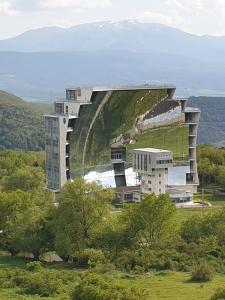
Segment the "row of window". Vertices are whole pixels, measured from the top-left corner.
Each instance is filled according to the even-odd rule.
[[[55,103],[55,112],[59,114],[64,114],[64,103]],[[68,105],[66,105],[65,108],[65,113],[68,114],[69,110]]]
[[[192,200],[191,197],[186,197],[188,198],[173,198],[172,201],[174,203],[186,203],[191,201]]]
[[[66,90],[66,98],[69,100],[76,100],[78,95],[80,98],[81,94],[81,89],[79,88],[75,90]]]
[[[122,153],[112,153],[111,156],[112,161],[113,160],[122,159]]]
[[[148,188],[148,191],[151,192],[152,190],[152,188]],[[159,189],[159,193],[161,193],[161,189]]]
[[[172,160],[157,160],[157,164],[161,164],[159,165],[164,164],[172,164]]]
[[[152,184],[152,182],[150,181],[148,181],[148,184]],[[160,186],[161,185],[161,181],[159,181]]]
[[[147,167],[148,161],[149,159],[149,164],[151,164],[151,156],[146,154],[138,154],[134,153],[134,169],[137,169],[147,171]],[[143,163],[143,159],[144,157],[144,161]]]

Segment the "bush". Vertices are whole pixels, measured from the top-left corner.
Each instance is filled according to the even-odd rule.
[[[113,282],[110,278],[102,277],[92,274],[94,275],[89,275],[82,280],[81,282],[76,288],[72,295],[72,300],[97,300],[95,299],[102,300],[110,300],[114,299],[119,300],[145,300],[147,295],[145,291],[141,291],[134,288],[130,288],[120,284]]]
[[[225,289],[218,289],[215,293],[211,298],[211,300],[221,300],[225,299]]]
[[[191,281],[198,282],[204,282],[211,281],[213,278],[214,270],[211,266],[206,263],[202,263],[196,267],[195,268],[192,273],[191,280]]]
[[[83,267],[87,268],[89,267],[93,268],[97,266],[98,265],[106,263],[107,261],[104,254],[101,250],[91,248],[87,248],[81,253],[79,253],[75,259],[76,262],[79,267]]]
[[[37,271],[35,272],[42,270],[43,266],[41,262],[39,261],[32,261],[34,262],[30,262],[26,264],[26,269],[29,271]]]
[[[1,270],[0,275],[0,288],[12,288],[16,287],[16,285],[13,279],[16,274],[17,274],[17,270],[14,271],[7,269],[3,270]]]
[[[26,273],[18,275],[15,279],[17,286],[24,288],[25,293],[31,295],[37,294],[43,297],[53,296],[53,295],[57,294],[61,291],[63,282],[61,278],[59,278],[58,273],[52,270],[47,270],[43,268],[42,272],[38,272]]]
[[[112,273],[114,273],[116,269],[115,270],[115,265],[111,263],[107,263],[103,264],[99,264],[95,267],[94,271],[97,273],[101,274],[110,273],[112,276]]]

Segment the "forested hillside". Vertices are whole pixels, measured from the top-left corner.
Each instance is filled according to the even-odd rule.
[[[188,101],[188,106],[196,107],[200,108],[201,112],[201,116],[199,129],[198,134],[198,144],[207,143],[215,143],[225,141],[225,120],[224,116],[225,106],[225,97],[191,97]]]
[[[43,115],[45,108],[35,104],[25,102],[20,98],[2,91],[0,91],[0,149],[10,149],[33,150],[42,150],[44,146],[43,142],[44,134]]]

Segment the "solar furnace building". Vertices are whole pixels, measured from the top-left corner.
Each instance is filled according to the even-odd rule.
[[[140,86],[95,87],[89,88],[67,88],[65,99],[56,101],[54,113],[45,115],[45,136],[47,188],[55,192],[59,191],[68,180],[94,172],[104,172],[113,169],[116,187],[123,187],[127,185],[125,170],[133,165],[132,161],[133,149],[149,148],[164,149],[173,153],[173,167],[182,171],[185,178],[184,183],[191,192],[195,192],[199,183],[197,170],[196,155],[196,147],[197,135],[200,113],[199,109],[187,107],[187,99],[174,97],[176,89],[174,85],[144,85]],[[176,182],[170,182],[167,184],[176,186]]]

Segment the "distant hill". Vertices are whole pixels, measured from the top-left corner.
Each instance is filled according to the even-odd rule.
[[[22,99],[10,94],[0,90],[0,149],[18,149],[27,151],[32,150],[43,150],[44,144],[43,145],[44,133],[43,119],[42,115],[46,109],[44,105],[42,108],[42,106],[24,102]]]
[[[117,22],[98,22],[79,25],[66,29],[55,27],[37,29],[26,32],[16,37],[0,41],[0,89],[7,90],[23,97],[30,98],[52,99],[63,95],[64,89],[68,85],[138,84],[148,82],[158,83],[163,82],[177,84],[179,95],[224,95],[225,70],[225,37],[199,36],[160,24],[140,23],[133,20],[128,20]]]
[[[206,35],[204,36],[198,36],[194,34],[187,33],[181,30],[164,25],[155,23],[143,23],[132,20],[122,20],[124,21],[112,22],[108,21],[102,22],[95,22],[77,25],[66,29],[58,27],[48,27],[28,31],[16,37],[0,41],[0,51],[38,52],[50,52],[54,51],[61,52],[102,51],[110,51],[114,50],[119,51],[130,51],[138,53],[161,53],[177,55],[206,60],[217,61],[222,61],[224,57],[225,45],[225,37],[218,37]]]
[[[38,98],[46,100],[62,97],[67,86],[88,85],[113,85],[155,83],[171,83],[177,86],[177,94],[182,95],[208,95],[217,91],[224,91],[225,73],[225,65],[222,63],[208,63],[196,59],[169,54],[145,53],[140,54],[128,51],[98,51],[94,52],[44,52],[40,53],[0,52],[0,89],[9,91],[24,98]]]
[[[219,145],[221,141],[225,141],[225,114],[224,116],[225,108],[225,97],[191,97],[188,102],[189,106],[197,107],[201,109],[201,114],[199,130],[198,135],[198,143],[215,143]]]

